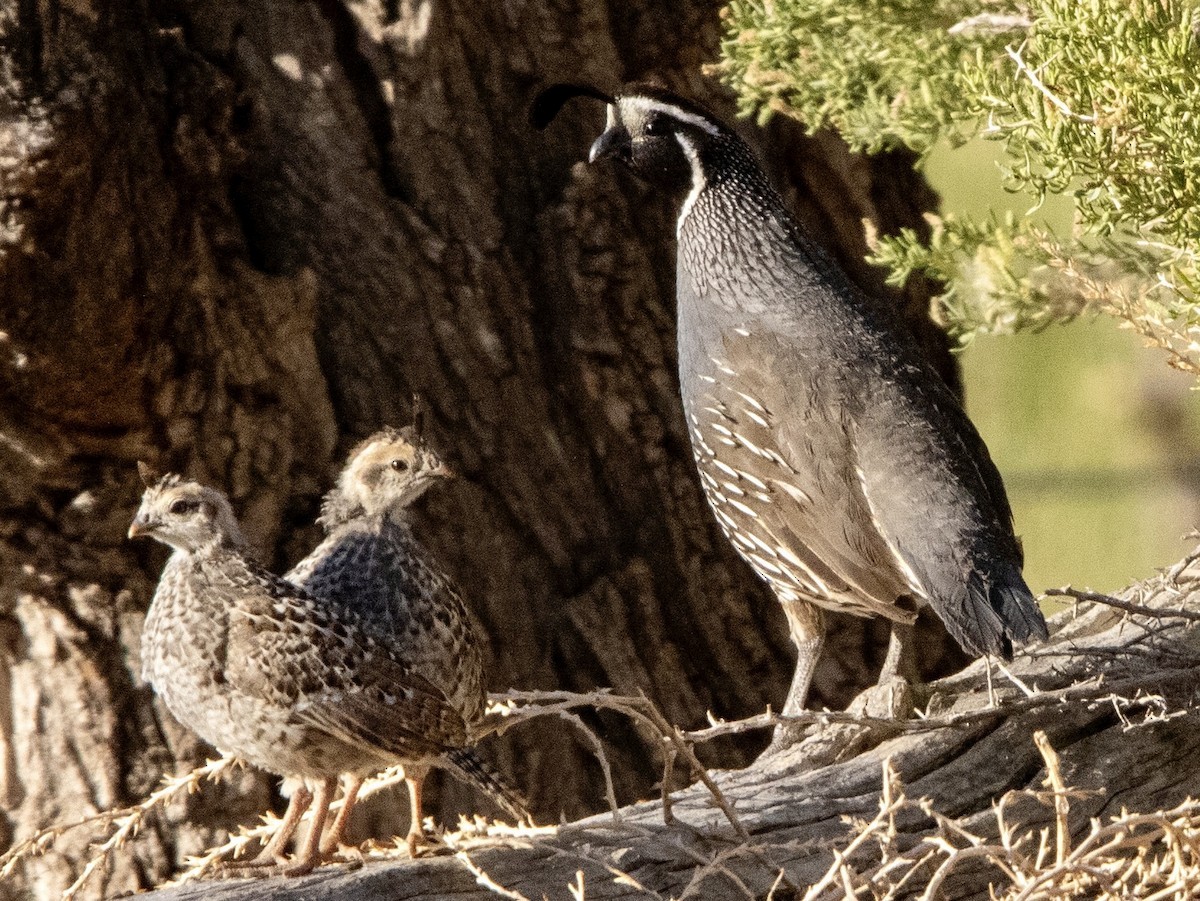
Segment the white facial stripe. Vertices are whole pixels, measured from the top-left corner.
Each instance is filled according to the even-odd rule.
[[[611,128],[617,124],[618,120],[617,108],[615,104],[608,104],[606,108],[607,112],[606,125],[606,130]]]
[[[619,102],[626,103],[645,113],[656,112],[673,117],[692,126],[697,127],[711,135],[715,136],[719,134],[719,128],[703,117],[688,112],[676,106],[649,98],[642,97],[619,98]]]
[[[689,139],[680,133],[674,135],[691,165],[692,173],[692,188],[683,202],[677,224],[677,238],[681,231],[683,224],[706,184],[703,169],[697,152]]]

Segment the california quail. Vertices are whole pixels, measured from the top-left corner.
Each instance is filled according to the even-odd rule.
[[[308,804],[315,805],[310,830],[287,871],[290,876],[308,872],[321,860],[320,837],[339,773],[372,774],[399,760],[419,762],[440,759],[467,744],[469,734],[462,714],[441,689],[419,673],[388,643],[378,641],[353,610],[335,608],[264,569],[252,559],[225,495],[173,474],[155,478],[141,466],[148,487],[128,534],[150,536],[173,547],[148,612],[142,638],[143,678],[156,689],[174,716],[210,743],[268,771],[300,781],[279,832],[259,856],[284,862],[281,852]]]
[[[613,97],[591,87],[557,85],[541,93],[532,110],[534,124],[543,128],[572,95],[594,96],[607,102],[607,127],[590,149],[589,160],[615,159],[646,182],[685,195],[677,225],[678,362],[684,408],[703,488],[724,533],[782,602],[800,658],[783,712],[802,711],[824,635],[822,608],[893,621],[893,649],[898,650],[896,624],[912,624],[919,606],[930,604],[967,652],[1011,657],[1012,643],[1047,637],[1045,622],[1021,574],[1023,556],[1001,478],[956,396],[922,359],[908,330],[887,305],[863,294],[791,216],[744,141],[708,110],[658,87],[632,84]]]
[[[444,691],[447,700],[470,730],[481,720],[486,704],[480,643],[475,624],[458,592],[414,536],[406,519],[408,508],[428,487],[452,474],[423,439],[418,428],[384,429],[355,446],[335,488],[325,497],[321,519],[328,536],[285,577],[323,600],[331,613],[350,612],[416,674]],[[521,797],[469,748],[455,748],[438,763],[481,787],[519,820],[527,817]],[[421,787],[430,762],[414,761],[404,764],[412,814],[409,835],[410,849],[421,837]],[[326,841],[327,850],[337,845],[348,815],[348,804],[338,817]],[[352,799],[362,780],[352,775],[346,798]]]

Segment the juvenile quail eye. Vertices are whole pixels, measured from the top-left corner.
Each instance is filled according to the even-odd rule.
[[[409,465],[404,459],[393,459],[390,464],[392,469],[398,472],[403,472],[408,471]]]
[[[645,134],[649,136],[657,136],[665,134],[667,130],[664,117],[655,115],[651,117],[646,121],[643,129]]]
[[[194,502],[180,499],[173,502],[169,508],[169,512],[174,515],[181,515],[189,512],[197,508],[198,504]]]

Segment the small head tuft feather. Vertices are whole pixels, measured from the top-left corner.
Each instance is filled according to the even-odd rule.
[[[419,447],[422,445],[425,425],[426,409],[423,399],[420,393],[414,392],[412,399],[412,410],[413,422],[411,428],[411,433],[415,444]]]
[[[137,463],[138,472],[144,487],[151,488],[158,484],[162,478],[162,474],[140,459]]]

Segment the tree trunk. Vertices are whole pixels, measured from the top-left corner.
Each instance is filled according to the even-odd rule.
[[[783,702],[793,659],[777,604],[723,540],[698,490],[677,392],[673,330],[674,204],[613,170],[581,164],[602,112],[580,103],[542,134],[527,127],[527,106],[537,86],[556,80],[615,82],[654,75],[731,115],[730,98],[695,73],[718,49],[718,2],[502,3],[420,0],[88,5],[7,0],[2,7],[3,227],[0,231],[0,571],[5,685],[0,686],[0,794],[10,835],[142,798],[164,772],[188,769],[207,752],[154,701],[139,676],[139,628],[166,552],[123,538],[139,496],[134,460],[182,471],[227,490],[263,558],[281,572],[314,544],[317,503],[352,442],[384,424],[405,424],[416,391],[430,408],[434,443],[464,477],[428,500],[420,527],[487,626],[491,687],[644,690],[674,723],[701,724],[705,710],[737,718]],[[883,292],[881,273],[864,265],[863,218],[884,232],[916,226],[935,200],[905,157],[855,158],[832,136],[805,137],[795,122],[746,129],[805,220],[870,291]],[[108,877],[108,893],[154,884],[232,825],[250,821],[273,801],[269,780],[249,773],[228,787],[202,794],[181,819],[148,829]],[[582,746],[546,724],[512,732],[488,750],[523,785],[543,819],[580,816],[602,806],[602,788]],[[816,703],[843,704],[879,663],[882,626],[846,620],[833,633],[814,687]],[[655,778],[645,741],[621,716],[602,715],[624,801],[640,796]],[[86,850],[66,840],[24,872],[36,895],[47,898],[74,879]],[[926,319],[927,287],[896,296],[949,380],[955,378],[944,337]],[[962,659],[936,626],[922,655],[931,673]],[[758,738],[723,744],[710,763],[741,766],[762,746]],[[451,789],[441,816],[476,803]],[[402,828],[390,813],[379,828]]]
[[[1157,613],[1151,616],[1086,602],[1056,618],[1049,643],[1020,655],[1009,671],[1036,692],[1028,696],[1008,677],[995,672],[996,706],[990,705],[984,662],[920,690],[927,718],[909,721],[842,722],[816,727],[806,741],[781,756],[760,758],[749,769],[711,774],[746,835],[741,837],[702,785],[675,794],[673,826],[664,824],[661,803],[649,802],[621,810],[618,823],[607,813],[560,827],[547,835],[456,841],[459,854],[426,860],[373,862],[356,872],[343,868],[301,880],[192,884],[151,894],[152,901],[293,901],[349,901],[494,897],[527,898],[809,898],[815,901],[920,897],[942,869],[940,899],[1029,898],[1193,898],[1200,881],[1200,851],[1194,841],[1200,822],[1200,715],[1192,704],[1200,682],[1200,550],[1184,566],[1122,594]],[[585,896],[568,889],[583,884]],[[1049,747],[1038,748],[1039,731]]]

